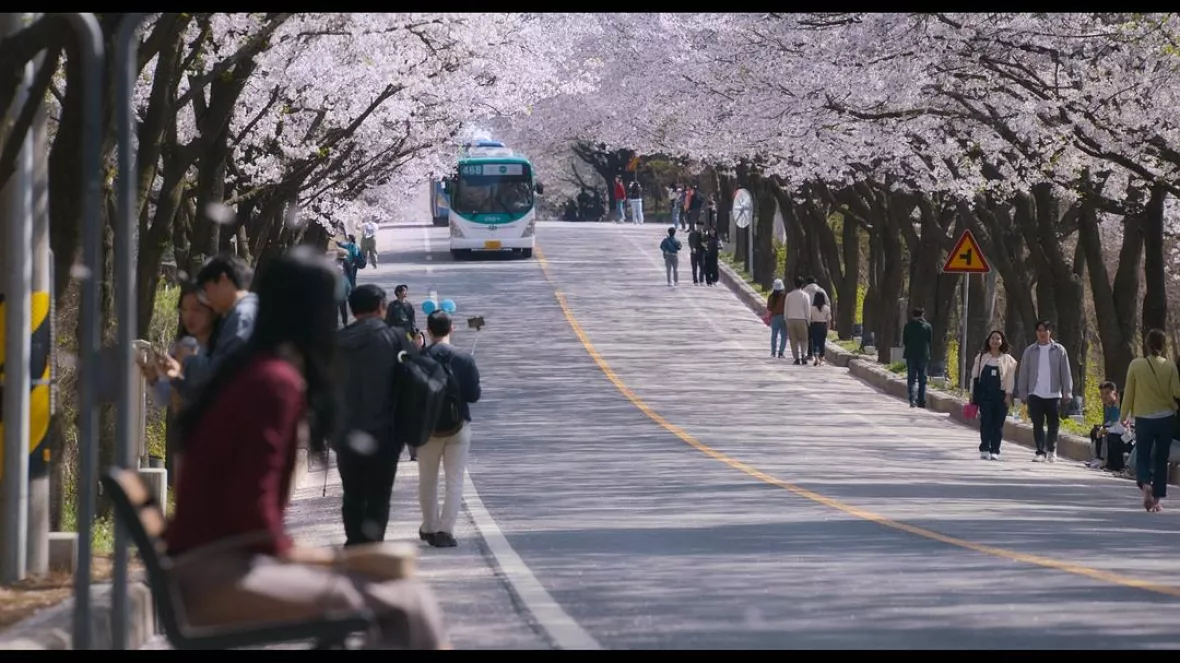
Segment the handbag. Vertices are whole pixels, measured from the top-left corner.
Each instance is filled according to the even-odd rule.
[[[762,316],[762,320],[768,327],[771,323],[772,315],[768,309]]]
[[[969,420],[977,419],[979,412],[979,408],[977,404],[969,402],[963,405],[962,413],[964,417]]]

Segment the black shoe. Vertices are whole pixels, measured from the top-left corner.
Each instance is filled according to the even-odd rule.
[[[909,402],[909,406],[910,408],[914,408],[916,407],[916,403],[912,401]]]
[[[797,365],[795,366],[801,365],[801,360],[799,359],[795,359],[794,358],[793,365]]]
[[[451,534],[446,532],[438,532],[433,535],[433,539],[430,543],[435,547],[457,547],[457,542]]]
[[[419,539],[426,542],[432,546],[436,545],[435,541],[437,536],[437,533],[425,533],[420,528],[419,533]]]

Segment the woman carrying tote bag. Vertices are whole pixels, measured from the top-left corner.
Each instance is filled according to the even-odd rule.
[[[993,330],[987,337],[984,347],[976,358],[972,373],[972,392],[971,403],[975,408],[980,421],[980,458],[984,460],[999,460],[1004,425],[1011,403],[1018,361],[1010,355],[1008,341],[1001,330]]]

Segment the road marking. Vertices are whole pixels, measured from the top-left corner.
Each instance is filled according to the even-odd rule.
[[[552,278],[544,255],[538,246],[535,253],[545,278],[549,283],[569,325],[589,355],[612,384],[638,409],[663,428],[693,448],[737,470],[766,483],[789,491],[797,495],[845,513],[890,528],[979,553],[1065,572],[1117,585],[1180,598],[1180,588],[1151,582],[1084,566],[982,544],[942,534],[932,530],[892,520],[879,514],[847,504],[777,478],[741,461],[732,458],[702,443],[685,430],[669,421],[645,403],[614,371],[597,350],[573,314],[563,293]]]
[[[464,476],[464,504],[476,527],[478,533],[486,543],[510,590],[517,596],[536,622],[548,635],[550,639],[560,650],[603,650],[602,645],[569,616],[547,591],[510,544],[483,503],[469,474]],[[431,259],[431,245],[429,229],[422,228],[422,236],[427,259]],[[438,292],[434,289],[428,289],[428,298],[438,306]],[[428,263],[426,270],[428,274],[432,273],[432,268]]]
[[[536,621],[546,632],[560,650],[602,650],[603,646],[565,612],[558,603],[547,591],[521,558],[511,546],[482,502],[469,473],[464,480],[464,502],[479,534],[483,538],[510,586]]]

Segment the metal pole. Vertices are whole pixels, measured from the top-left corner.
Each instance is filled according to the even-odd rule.
[[[73,13],[65,15],[78,37],[83,73],[79,83],[83,94],[83,123],[80,166],[82,186],[82,250],[85,273],[79,275],[81,294],[78,364],[79,368],[79,461],[77,487],[78,558],[74,581],[73,650],[89,650],[92,642],[90,599],[92,528],[95,510],[97,476],[96,465],[98,422],[98,359],[100,348],[99,306],[102,247],[100,208],[101,149],[103,118],[102,102],[104,46],[101,28],[93,13]]]
[[[960,358],[961,374],[960,389],[966,390],[970,391],[970,375],[967,368],[968,362],[968,309],[969,286],[970,274],[964,274],[964,278],[962,284],[962,298],[963,302],[962,313],[962,335],[960,343]]]
[[[753,268],[754,264],[754,225],[755,223],[752,217],[750,224],[747,228],[748,247],[747,258],[747,269],[750,275],[751,280],[754,280],[754,272]]]
[[[51,255],[49,229],[48,186],[48,157],[47,116],[44,102],[38,106],[32,127],[32,138],[34,166],[32,175],[33,215],[32,242],[32,289],[35,294],[49,300],[46,318],[42,323],[49,331],[48,338],[49,347],[41,350],[36,356],[46,358],[48,370],[30,378],[38,381],[38,388],[52,392],[54,330],[51,276]],[[28,516],[27,565],[29,574],[42,574],[49,571],[50,494],[48,438],[52,429],[53,409],[51,402],[49,410],[49,426],[40,440],[30,440],[30,445],[37,441],[44,451],[35,458],[29,458],[29,507]],[[34,60],[35,70],[39,71],[45,64],[45,55],[43,51]],[[40,382],[47,374],[50,381],[49,386]],[[39,20],[43,14],[33,14],[34,21]]]
[[[135,153],[132,141],[136,123],[131,108],[137,73],[137,32],[144,13],[129,13],[120,22],[115,42],[114,82],[116,87],[115,107],[118,145],[117,216],[114,235],[116,298],[118,320],[117,335],[119,383],[115,460],[117,466],[130,469],[138,468],[137,451],[133,443],[136,432],[136,378],[134,338],[137,330],[136,269],[138,191]],[[126,650],[129,618],[128,593],[128,531],[124,523],[116,517],[114,549],[112,595],[112,650]]]
[[[3,534],[5,543],[0,561],[0,578],[7,584],[24,579],[27,574],[28,490],[28,459],[30,384],[32,264],[30,258],[32,243],[32,147],[31,131],[20,138],[22,144],[13,173],[3,190],[5,223],[4,261],[5,265],[5,341],[3,407],[4,439],[3,496]],[[25,63],[23,80],[19,86],[10,115],[14,121],[26,102],[33,75],[33,64]],[[20,31],[23,15],[9,12],[6,16],[8,33]],[[10,130],[5,141],[18,139]]]

